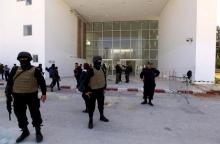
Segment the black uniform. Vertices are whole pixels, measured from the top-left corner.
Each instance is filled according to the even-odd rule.
[[[126,81],[124,82],[129,83],[129,78],[130,74],[132,71],[132,67],[128,65],[125,67],[125,79]]]
[[[141,80],[142,78],[144,82],[144,94],[143,92],[144,96],[143,94],[144,103],[143,101],[142,104],[146,104],[147,102],[147,97],[149,100],[149,104],[152,105],[154,105],[151,102],[153,98],[154,94],[154,92],[156,85],[155,81],[155,77],[159,76],[159,72],[160,73],[157,69],[153,68],[144,68],[141,73],[140,76]]]
[[[26,138],[29,134],[29,131],[27,127],[28,123],[28,120],[26,114],[26,110],[28,106],[32,120],[32,125],[35,127],[36,131],[36,138],[37,142],[41,142],[43,138],[43,137],[40,131],[40,128],[42,124],[42,120],[39,108],[40,108],[40,100],[38,97],[38,87],[40,86],[42,92],[43,93],[41,94],[46,96],[46,84],[44,78],[41,73],[39,69],[36,68],[30,64],[30,60],[32,59],[30,55],[28,55],[29,60],[20,60],[21,57],[22,57],[26,58],[26,54],[30,54],[26,52],[21,52],[21,56],[19,54],[18,59],[21,63],[21,67],[13,67],[13,68],[10,73],[9,76],[5,92],[6,92],[7,100],[7,108],[10,109],[10,100],[12,100],[11,96],[12,94],[13,100],[14,112],[16,116],[18,121],[18,125],[21,129],[23,132],[20,137],[16,140],[16,142],[20,142]],[[21,83],[26,83],[22,85],[18,85]],[[30,93],[26,91],[30,89]],[[33,82],[33,86],[32,84],[31,82]],[[31,77],[26,77],[29,76]]]
[[[116,84],[122,81],[121,79],[122,69],[120,65],[118,63],[115,67],[116,73],[116,83],[115,81]]]
[[[85,93],[85,89],[87,86],[88,88],[89,78],[92,77],[88,75],[92,72],[89,72],[92,70],[89,65],[88,63],[84,63],[84,68],[81,73],[79,81],[80,82],[77,86],[78,90],[82,92],[82,97],[84,100],[86,108],[87,109],[83,110],[84,113],[88,113],[90,111],[88,110],[89,104],[89,98]],[[86,84],[86,87],[85,86]]]
[[[37,91],[33,93],[12,93],[14,100],[14,111],[16,116],[18,120],[18,124],[21,129],[24,127],[26,127],[28,124],[26,113],[27,105],[28,107],[33,121],[32,123],[34,127],[38,127],[41,126],[42,122],[42,120],[39,109],[40,107],[40,101],[38,98],[38,93]],[[46,95],[46,86],[45,81],[41,73],[38,69],[35,69],[35,74],[34,74],[41,89],[43,95]],[[12,70],[9,77],[9,81],[13,81],[13,77],[16,72],[16,68],[14,69],[12,69]],[[8,82],[9,85],[13,83],[12,82]]]
[[[2,80],[4,80],[4,68],[3,70],[4,66],[3,64],[0,64],[0,73],[2,76]]]
[[[82,73],[82,68],[81,67],[77,65],[74,70],[74,75],[76,79],[77,83],[76,87],[78,87],[79,82],[81,73]]]
[[[92,129],[93,127],[93,114],[95,109],[96,99],[98,103],[98,107],[100,115],[100,120],[106,122],[110,121],[104,116],[104,90],[106,87],[106,77],[103,70],[101,68],[101,62],[102,58],[99,56],[94,56],[93,59],[94,66],[93,69],[89,70],[88,73],[88,82],[90,83],[85,84],[86,86],[84,93],[89,97],[88,101],[89,117],[89,121],[88,128]],[[101,84],[102,86],[98,88],[92,88],[91,81],[91,79],[95,77],[95,75],[97,76],[94,71],[101,73],[102,74],[98,77],[102,77],[100,78],[105,82]],[[93,85],[100,85],[99,80]]]
[[[59,74],[58,69],[56,66],[54,70],[53,68],[53,73],[51,77],[52,79],[52,81],[50,85],[51,90],[52,92],[54,87],[57,83],[58,90],[61,90],[60,87],[59,81],[61,80]]]

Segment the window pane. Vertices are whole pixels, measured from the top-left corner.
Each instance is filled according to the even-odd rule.
[[[142,57],[143,59],[147,59],[148,61],[149,57],[149,50],[146,50],[146,49],[142,51]]]
[[[102,47],[102,41],[94,41],[94,43],[93,48],[96,49],[100,49],[101,51]]]
[[[149,27],[149,21],[143,21],[142,24],[142,29],[149,29],[150,25]]]
[[[112,53],[112,49],[105,49],[104,47],[103,53],[104,57],[103,55],[104,59],[111,59]]]
[[[135,59],[140,59],[142,57],[142,53],[141,49],[136,49],[132,51],[131,57]]]
[[[102,40],[102,32],[94,32],[93,39],[96,40]]]
[[[112,40],[112,31],[104,31],[103,34],[103,40]]]
[[[86,40],[91,41],[93,40],[93,33],[91,32],[87,32],[86,35]]]
[[[87,33],[88,31],[92,31],[92,28],[93,24],[91,23],[87,23],[86,25],[86,29]]]
[[[96,22],[98,23],[94,23],[93,25],[94,31],[102,31],[102,23]]]
[[[120,30],[120,22],[113,22],[113,30]]]
[[[33,55],[33,62],[38,62],[38,55]]]
[[[112,41],[103,41],[103,48],[106,49],[112,48]]]
[[[93,49],[93,55],[101,55],[101,53],[99,49]]]
[[[130,30],[130,22],[121,22],[121,30]]]
[[[120,40],[113,40],[113,48],[116,49],[120,49]]]
[[[131,31],[131,39],[140,39],[141,37],[141,33],[140,35],[141,31]]]
[[[113,39],[116,40],[120,40],[120,31],[113,31]]]
[[[121,31],[121,39],[130,39],[130,31]]]
[[[155,41],[158,37],[158,30],[150,30],[150,39],[155,39]]]
[[[141,49],[141,41],[139,40],[131,40],[131,48],[134,49]]]
[[[103,26],[103,30],[105,31],[106,30],[112,30],[112,22],[105,22]]]
[[[157,59],[157,52],[159,51],[155,50],[150,50],[150,59],[155,59],[153,60]]]
[[[158,49],[158,41],[156,40],[151,40],[150,43],[150,49]]]
[[[112,49],[112,58],[115,60],[117,60],[121,58],[121,54],[120,49]]]
[[[86,51],[86,55],[89,59],[90,58],[93,56],[93,50],[87,48]]]
[[[126,59],[130,59],[131,57],[131,50],[130,49],[126,49],[126,50],[121,49],[121,58],[119,59],[123,58]]]
[[[88,50],[92,50],[94,45],[94,41],[88,41],[91,43],[87,44],[86,45],[86,49]]]
[[[142,49],[150,49],[150,41],[148,40],[142,40]]]
[[[147,59],[143,59],[142,62],[143,65],[147,65],[147,63],[151,60]]]
[[[149,39],[149,33],[150,35],[149,30],[143,30],[142,33],[142,39]]]
[[[131,23],[131,28],[132,30],[136,30],[141,29],[141,22],[139,21],[135,21]]]
[[[23,28],[23,35],[26,36],[32,35],[32,25],[24,25]]]
[[[31,5],[32,4],[32,0],[26,0],[26,5]]]
[[[150,21],[150,29],[158,29],[159,25],[158,27],[158,21]]]
[[[126,49],[130,48],[130,40],[121,40],[121,47],[122,49]]]

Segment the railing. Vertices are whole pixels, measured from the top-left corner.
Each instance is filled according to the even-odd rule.
[[[188,96],[190,93],[189,87],[190,85],[190,80],[184,75],[183,77],[173,76],[169,76],[169,91],[173,94],[183,96],[187,103],[189,104]]]

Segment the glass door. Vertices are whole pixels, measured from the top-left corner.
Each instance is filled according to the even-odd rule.
[[[139,76],[140,73],[142,69],[142,60],[140,59],[120,59],[120,63],[122,67],[127,65],[130,66],[131,66],[132,70],[132,71],[131,75],[135,76]]]
[[[113,67],[114,69],[113,60],[111,59],[102,59],[102,63],[105,64],[105,65],[107,69],[107,74],[106,72],[107,76],[109,75],[113,75]]]

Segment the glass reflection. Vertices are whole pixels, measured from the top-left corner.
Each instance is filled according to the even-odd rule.
[[[136,66],[140,70],[141,65],[148,61],[153,61],[157,66],[158,52],[158,27],[159,25],[158,20],[141,20],[139,21],[131,21],[99,22],[95,22],[87,24],[86,31],[87,29],[86,36],[86,56],[89,61],[95,55],[101,55],[105,59],[112,60],[112,64],[114,65],[121,62],[125,59],[127,61],[131,59],[135,69]]]

